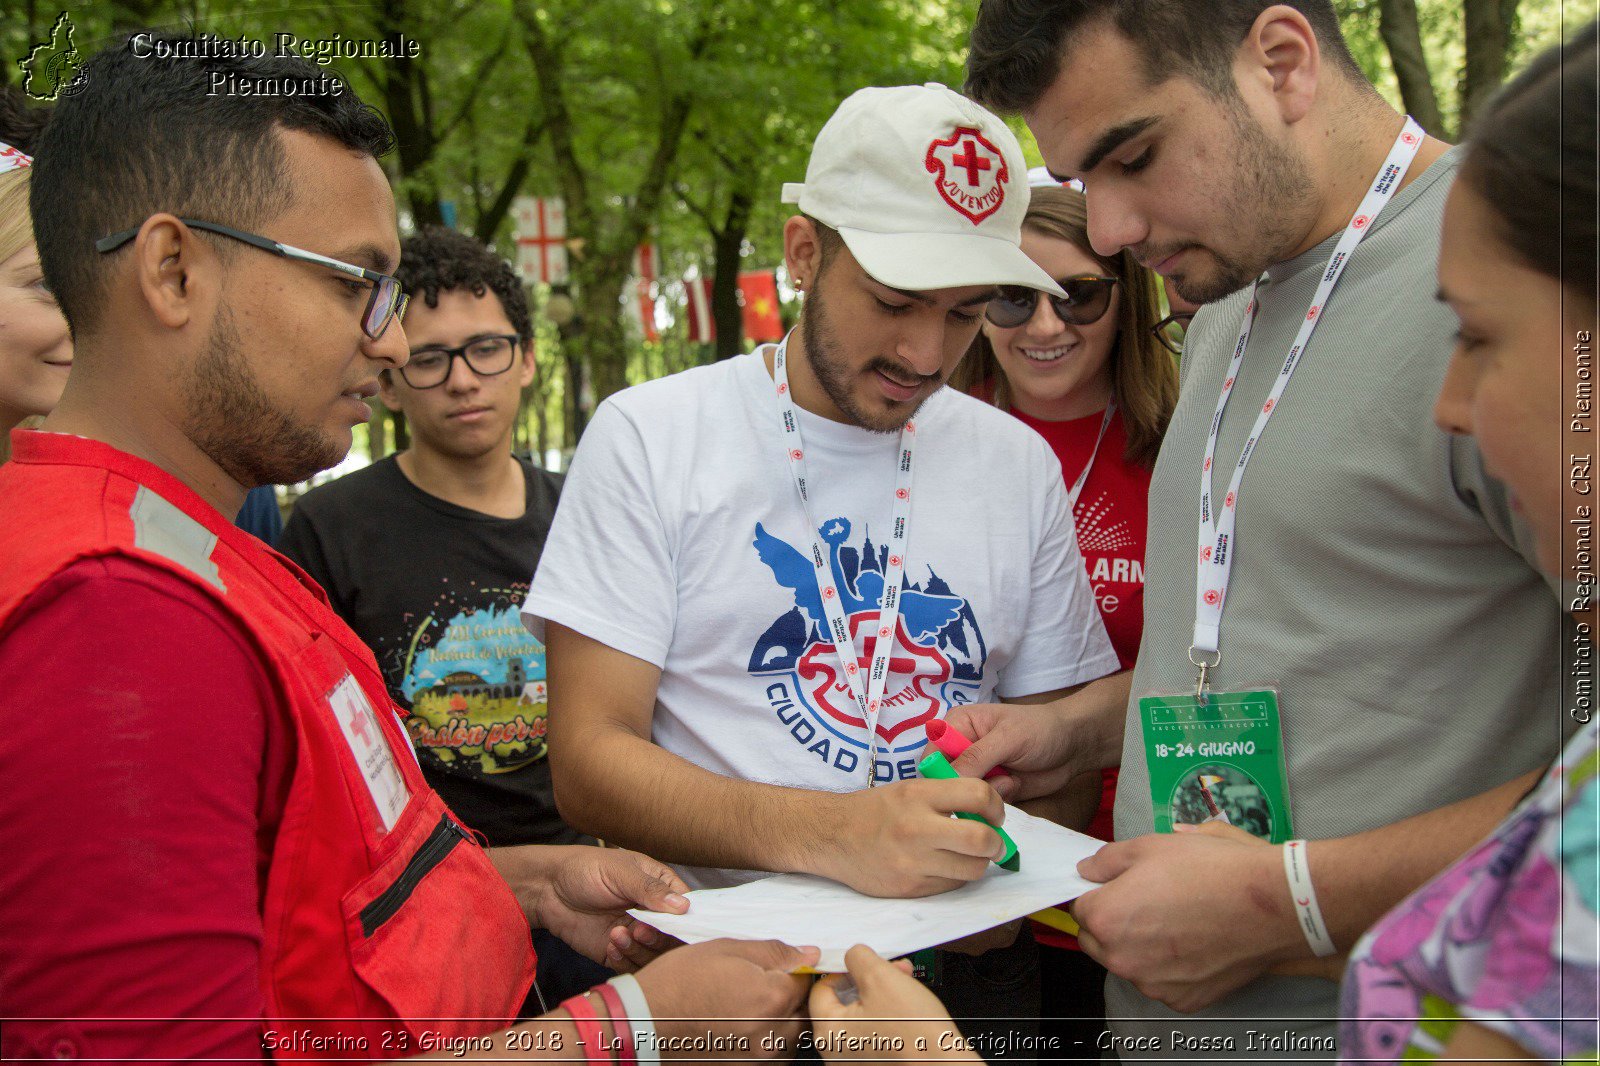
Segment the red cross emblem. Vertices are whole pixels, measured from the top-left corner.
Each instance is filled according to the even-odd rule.
[[[1205,603],[1210,606],[1215,606],[1220,600],[1220,595],[1217,590],[1214,589],[1205,591],[1203,598]]]
[[[1213,549],[1209,545],[1201,550],[1201,557],[1203,561],[1210,561]]]
[[[799,449],[794,449],[789,453],[792,460],[799,461],[803,459],[803,452]]]
[[[854,662],[846,663],[846,671],[851,675],[856,675],[859,671],[858,665]]]
[[[1313,305],[1308,311],[1306,316],[1307,320],[1314,320],[1317,316],[1320,310],[1319,305]]]
[[[1233,386],[1235,379],[1232,377],[1230,377],[1225,380],[1224,385],[1224,389],[1229,389]]]
[[[788,387],[787,383],[780,383],[777,387],[777,392],[781,395],[786,394]]]
[[[1369,216],[1364,215],[1360,215],[1353,220],[1352,225],[1357,230],[1363,229],[1369,224],[1370,220]]]
[[[1001,208],[1005,198],[1005,185],[1010,176],[1004,157],[999,150],[974,127],[957,127],[948,138],[934,140],[929,145],[924,160],[926,171],[934,176],[936,189],[947,204],[976,225]]]
[[[904,427],[905,432],[909,434],[914,434],[916,431],[914,421],[908,421]]]
[[[1225,498],[1225,506],[1229,508],[1233,507],[1235,501],[1236,495],[1234,492],[1229,492]]]
[[[1403,144],[1414,145],[1418,143],[1419,139],[1415,133],[1407,132],[1402,137]]]
[[[1204,461],[1203,466],[1203,470],[1209,472],[1212,465],[1212,459],[1208,456]]]
[[[902,561],[900,556],[896,555],[890,556],[889,562],[892,567],[899,567]]]
[[[1270,398],[1263,404],[1263,413],[1270,413],[1275,406],[1275,399]]]
[[[824,598],[830,600],[834,599],[837,595],[835,588],[831,586],[827,586],[823,591]]]
[[[900,488],[896,490],[896,495],[897,499],[904,500],[908,498],[909,492],[904,488]]]
[[[880,628],[879,633],[880,639],[886,639],[891,635],[891,631],[889,627],[885,626]]]

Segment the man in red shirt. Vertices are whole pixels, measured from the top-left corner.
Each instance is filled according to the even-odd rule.
[[[230,523],[250,486],[299,481],[344,456],[382,370],[406,363],[394,201],[377,159],[392,139],[383,119],[301,59],[240,57],[219,39],[135,34],[86,64],[83,91],[61,103],[41,143],[32,203],[44,272],[74,332],[76,369],[43,432],[17,432],[13,461],[0,470],[0,664],[8,680],[0,755],[0,981],[0,1056],[161,1060],[335,1054],[387,1059],[427,1049],[425,1037],[479,1035],[510,1022],[532,979],[529,918],[595,955],[626,942],[634,964],[652,955],[621,911],[634,904],[682,910],[681,885],[665,867],[630,852],[551,848],[549,861],[524,861],[511,888],[423,780],[372,658],[302,572]],[[649,967],[638,981],[654,1013],[793,1019],[801,991],[787,973],[812,957],[776,944],[682,948]],[[571,1055],[580,1008],[535,1023],[536,1038],[495,1048]]]

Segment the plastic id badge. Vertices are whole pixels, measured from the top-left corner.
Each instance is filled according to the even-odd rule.
[[[1267,689],[1207,693],[1203,704],[1194,693],[1141,697],[1139,707],[1156,833],[1170,833],[1175,822],[1194,824],[1221,820],[1277,844],[1293,838],[1277,692]]]

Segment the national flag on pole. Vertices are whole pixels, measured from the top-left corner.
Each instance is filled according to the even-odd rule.
[[[687,315],[688,339],[693,342],[704,343],[714,343],[716,338],[715,324],[711,307],[711,278],[684,279],[687,301]]]
[[[655,246],[645,243],[638,246],[634,254],[632,263],[639,321],[643,338],[651,341],[660,340],[655,320],[655,284],[658,272],[658,258]]]
[[[560,197],[537,198],[524,196],[514,199],[512,214],[515,221],[518,271],[525,279],[552,284],[566,281],[569,277],[564,204]]]
[[[758,342],[782,340],[784,333],[779,307],[775,272],[770,270],[740,273],[738,283],[741,296],[743,331],[751,339]]]

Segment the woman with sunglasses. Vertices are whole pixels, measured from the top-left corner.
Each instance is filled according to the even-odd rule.
[[[1005,286],[989,304],[984,324],[951,383],[1011,412],[1046,438],[1060,461],[1077,524],[1079,545],[1104,623],[1124,670],[1133,666],[1143,627],[1143,551],[1151,470],[1178,394],[1175,360],[1159,328],[1159,280],[1124,252],[1108,259],[1093,253],[1088,236],[1085,197],[1073,188],[1049,185],[1034,188],[1023,224],[1022,249],[1064,287],[1065,299],[1020,286]],[[1041,948],[1043,1033],[1092,1048],[1102,1025],[1104,969],[1077,948],[1076,937],[1035,925]],[[1102,839],[1109,839],[1117,770],[1104,769],[1098,809],[1060,810],[1053,815]]]

